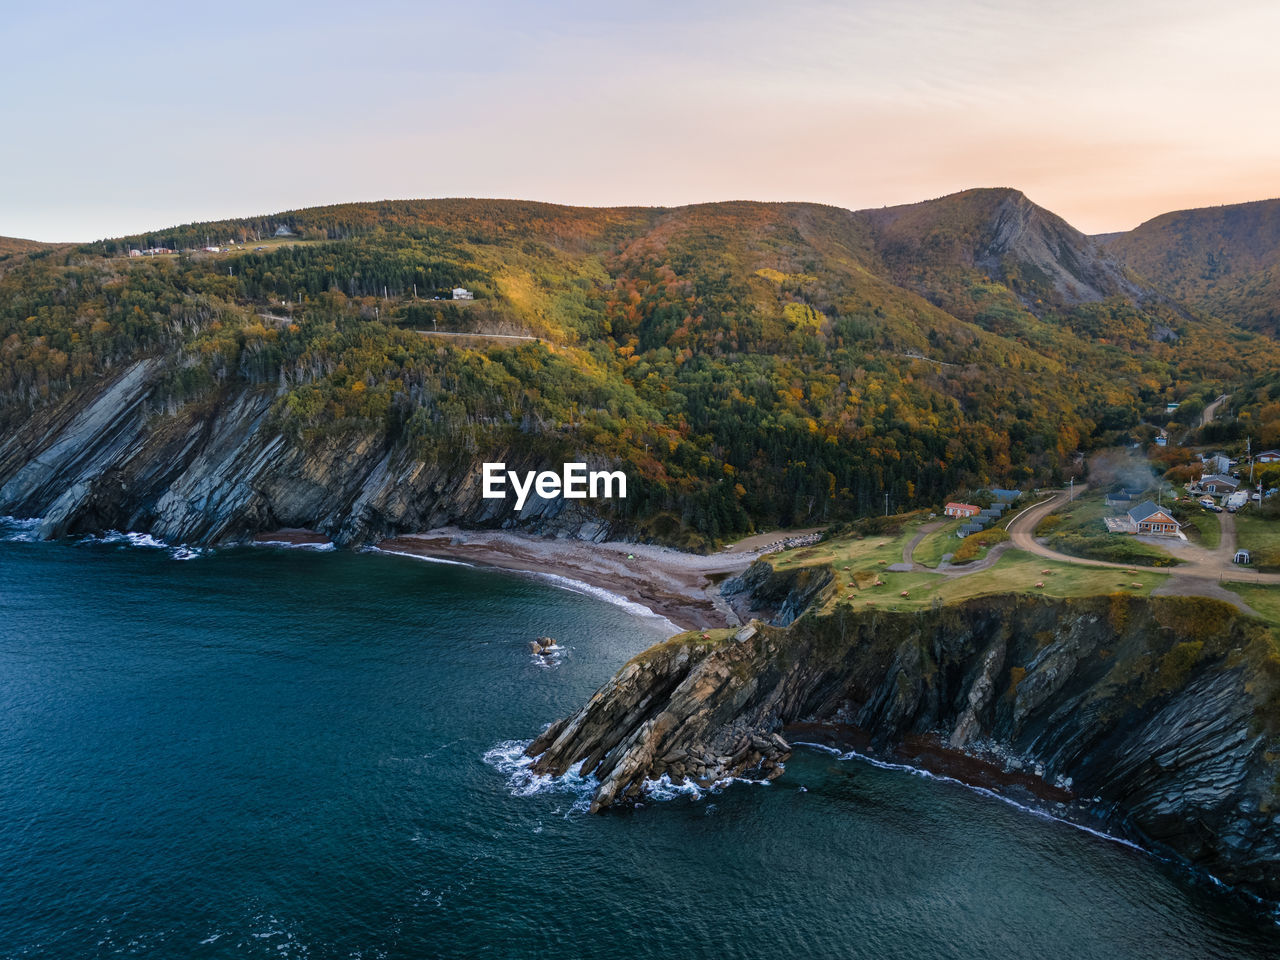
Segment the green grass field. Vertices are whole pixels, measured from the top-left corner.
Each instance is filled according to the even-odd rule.
[[[961,519],[947,519],[940,529],[928,534],[917,546],[913,554],[914,561],[928,567],[936,568],[944,555],[954,553],[961,541],[954,534],[965,521]]]
[[[921,573],[881,573],[882,586],[859,589],[854,584],[844,584],[828,605],[828,609],[844,601],[859,609],[869,608],[893,610],[922,609],[937,603],[952,603],[979,596],[1014,593],[1037,594],[1054,597],[1076,597],[1117,593],[1146,596],[1168,579],[1168,575],[1147,569],[1120,570],[1086,567],[1042,559],[1010,548],[991,569],[961,576]]]
[[[1266,570],[1280,569],[1280,519],[1272,519],[1261,516],[1254,507],[1250,507],[1234,516],[1238,547],[1250,550],[1253,555],[1253,569]]]
[[[1183,532],[1187,535],[1190,541],[1211,550],[1217,548],[1221,541],[1221,527],[1218,515],[1201,509],[1197,512],[1190,514],[1184,522]]]
[[[830,564],[836,575],[836,588],[827,609],[844,602],[854,607],[895,610],[927,608],[935,603],[951,603],[978,596],[1013,593],[1041,594],[1054,597],[1072,597],[1118,593],[1145,595],[1168,579],[1167,574],[1139,566],[1126,570],[1088,567],[1039,558],[1008,547],[995,565],[986,570],[955,576],[918,572],[890,572],[887,567],[901,561],[903,547],[928,520],[910,517],[897,533],[862,537],[839,537],[813,546],[784,551],[769,558],[779,571]],[[952,534],[958,523],[949,520],[943,527],[926,535],[916,549],[915,559],[935,560],[961,542]]]
[[[1238,596],[1264,619],[1273,624],[1280,624],[1280,586],[1227,582],[1222,585]]]

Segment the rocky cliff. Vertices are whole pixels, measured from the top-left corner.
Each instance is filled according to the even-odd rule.
[[[547,469],[524,452],[498,450],[426,461],[377,434],[304,439],[282,430],[273,414],[278,394],[271,388],[230,387],[200,402],[171,406],[153,400],[168,367],[161,359],[144,359],[130,366],[105,386],[75,394],[55,407],[42,408],[0,444],[0,514],[44,518],[42,534],[49,537],[111,529],[144,531],[172,543],[217,543],[283,527],[313,527],[340,543],[362,542],[393,534],[451,524],[520,528],[532,533],[602,539],[612,531],[610,520],[581,506],[585,501],[544,500],[533,493],[518,514],[507,501],[481,498],[481,460],[505,460],[511,469]]]
[[[575,714],[550,726],[528,749],[539,773],[560,774],[576,766],[600,779],[592,810],[643,795],[646,781],[661,777],[707,783],[733,776],[776,777],[790,753],[785,727],[799,722],[851,724],[869,736],[874,749],[887,751],[909,735],[927,735],[952,750],[999,748],[1052,782],[1088,799],[1107,825],[1271,900],[1280,900],[1280,752],[1280,659],[1267,628],[1212,600],[1117,596],[1072,600],[999,596],[921,612],[856,611],[844,606],[825,616],[806,615],[785,629],[757,622],[735,634],[682,634],[635,657]]]

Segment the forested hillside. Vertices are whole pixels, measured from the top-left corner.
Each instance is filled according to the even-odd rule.
[[[452,200],[339,205],[238,221],[192,225],[78,247],[32,251],[0,277],[0,426],[12,439],[0,451],[0,492],[56,422],[144,357],[158,362],[146,401],[152,433],[181,418],[184,431],[249,395],[269,399],[269,426],[294,450],[348,440],[432,467],[467,471],[479,459],[512,451],[546,464],[581,458],[625,467],[633,478],[628,500],[603,509],[621,532],[696,545],[755,528],[815,523],[934,504],[968,487],[1059,482],[1081,449],[1149,435],[1165,404],[1280,368],[1275,342],[1236,327],[1233,315],[1187,307],[1092,240],[1013,190],[982,190],[901,208],[857,213],[813,204],[720,203],[679,208],[589,209],[510,201]],[[242,529],[280,519],[261,504]],[[145,518],[158,487],[142,493],[132,516]],[[448,333],[519,335],[533,340],[451,337]],[[109,477],[77,478],[104,497]],[[455,285],[474,291],[475,301],[446,300]],[[154,248],[184,252],[131,258],[128,251]],[[93,524],[73,511],[67,528]],[[194,441],[181,456],[202,456]]]
[[[1280,330],[1280,199],[1163,214],[1129,232],[1108,238],[1105,244],[1119,259],[1179,299],[1207,311],[1229,317],[1250,328],[1275,336]]]

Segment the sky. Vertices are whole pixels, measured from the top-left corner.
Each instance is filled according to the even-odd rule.
[[[1015,3],[960,0],[585,3],[574,0],[496,3],[353,2],[71,3],[5,5],[0,77],[0,235],[84,241],[186,223],[347,201],[452,196],[507,197],[586,205],[666,205],[733,199],[816,201],[856,209],[920,201],[975,186],[1014,186],[1088,233],[1124,230],[1165,211],[1280,196],[1279,56],[1280,3],[1125,0]]]

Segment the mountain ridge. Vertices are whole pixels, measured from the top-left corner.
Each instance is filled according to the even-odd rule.
[[[53,517],[48,534],[91,532],[107,520],[203,540],[233,539],[273,525],[318,525],[344,543],[403,532],[420,522],[521,523],[444,497],[441,478],[489,456],[511,455],[530,465],[581,459],[625,468],[635,480],[634,496],[580,521],[630,536],[702,546],[759,526],[809,525],[942,501],[957,489],[1061,482],[1083,448],[1154,437],[1170,401],[1219,395],[1226,380],[1259,376],[1280,366],[1280,346],[1219,318],[1173,305],[1087,237],[1011,188],[986,188],[901,207],[859,212],[823,204],[741,201],[656,208],[579,208],[524,201],[463,199],[341,204],[45,250],[0,275],[0,425],[24,440],[0,457],[0,512]],[[128,444],[94,447],[74,426],[112,382],[142,362],[149,372],[122,410],[98,410],[93,419],[127,426]],[[412,504],[387,493],[392,478],[434,478]],[[316,496],[286,496],[289,463],[306,473]],[[226,411],[251,416],[254,439],[233,457],[223,447],[247,428]],[[179,256],[130,257],[130,248],[189,249]],[[58,460],[52,450],[90,450],[83,463]],[[26,462],[63,465],[35,479]],[[557,508],[545,506],[529,523],[546,526]],[[475,300],[452,302],[457,286],[473,291]],[[263,450],[278,464],[264,480]],[[344,462],[334,449],[360,450]]]

